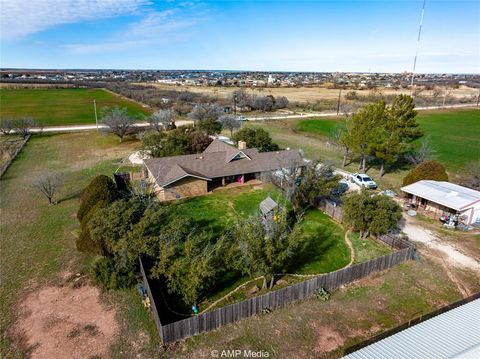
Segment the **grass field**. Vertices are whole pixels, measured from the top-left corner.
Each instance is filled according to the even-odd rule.
[[[25,357],[18,347],[13,346],[6,334],[17,313],[18,302],[24,293],[49,284],[55,285],[61,283],[60,273],[66,270],[83,273],[91,258],[80,255],[75,246],[75,235],[78,228],[78,222],[75,215],[78,208],[80,192],[93,177],[99,174],[111,174],[118,166],[118,161],[137,146],[136,142],[127,141],[121,145],[114,136],[91,133],[33,136],[11,165],[0,181],[1,200],[0,205],[0,251],[1,255],[0,274],[0,328],[2,337],[0,348],[1,356],[7,358]],[[125,291],[114,291],[105,295],[105,299],[119,308],[122,330],[118,341],[112,350],[116,352],[124,351],[123,357],[135,356],[130,354],[125,345],[139,336],[140,332],[148,333],[149,341],[142,350],[148,350],[155,347],[158,342],[153,320],[144,309],[136,289]],[[64,178],[64,184],[57,198],[59,205],[48,206],[47,201],[32,187],[32,183],[39,175],[50,171],[61,171]]]
[[[95,124],[95,117],[93,104],[93,100],[96,100],[98,115],[100,115],[101,108],[114,106],[127,107],[130,114],[135,115],[145,114],[149,111],[133,101],[128,100],[102,89],[14,89],[0,88],[0,112],[1,118],[14,118],[31,117],[36,121],[45,125]]]
[[[469,162],[480,159],[480,110],[458,110],[453,112],[447,111],[439,111],[428,113],[419,113],[417,120],[426,136],[430,137],[432,147],[436,152],[437,159],[451,170],[456,170],[460,169]],[[320,136],[327,137],[331,135],[332,131],[338,124],[342,120],[328,119],[321,119],[319,120],[302,120],[297,122],[294,127],[296,131],[304,132]]]

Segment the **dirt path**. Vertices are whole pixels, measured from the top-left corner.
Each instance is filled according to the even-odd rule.
[[[449,264],[453,266],[466,268],[473,270],[478,273],[480,273],[480,263],[474,259],[464,254],[450,244],[442,242],[440,238],[433,232],[425,228],[415,220],[405,215],[405,222],[402,230],[406,233],[411,240],[423,243],[427,246],[442,253],[442,258]]]

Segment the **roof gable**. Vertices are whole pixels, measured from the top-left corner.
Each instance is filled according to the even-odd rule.
[[[207,147],[203,152],[204,153],[222,152],[227,151],[237,150],[235,147],[228,144],[218,139],[214,139]]]

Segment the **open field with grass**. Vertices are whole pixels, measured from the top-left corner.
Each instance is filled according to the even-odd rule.
[[[1,260],[0,271],[0,325],[2,338],[0,348],[1,356],[7,358],[22,358],[26,349],[19,336],[10,332],[11,327],[19,313],[19,307],[26,293],[33,292],[48,285],[60,285],[63,281],[62,276],[66,272],[86,274],[87,267],[93,258],[80,255],[75,248],[75,237],[79,226],[75,216],[79,202],[79,196],[82,190],[95,175],[102,174],[111,174],[118,166],[118,161],[137,146],[137,142],[127,141],[120,145],[114,136],[91,133],[33,136],[14,161],[0,181],[1,200],[0,205],[1,220],[0,225],[1,238],[0,243]],[[136,356],[131,351],[139,350],[154,351],[158,343],[153,320],[144,309],[136,289],[125,291],[117,291],[106,293],[102,296],[106,306],[116,306],[118,321],[122,329],[112,349],[114,353],[123,352],[123,357]],[[54,206],[49,206],[45,198],[32,188],[32,183],[39,175],[51,171],[60,171],[64,178],[64,185],[56,198],[59,203]],[[149,339],[135,349],[132,345],[142,337]]]
[[[0,88],[0,112],[1,118],[16,118],[29,117],[46,126],[51,125],[95,124],[95,118],[93,100],[96,100],[98,115],[103,107],[119,106],[128,108],[130,114],[135,116],[148,113],[149,110],[134,102],[102,89],[54,89],[50,88],[24,89]]]
[[[432,148],[436,151],[437,159],[451,169],[461,169],[466,163],[479,159],[480,147],[480,110],[458,110],[460,111],[446,112],[441,111],[423,113],[419,113],[417,120],[426,136],[430,137]],[[327,137],[331,135],[332,131],[342,120],[329,119],[321,120],[302,120],[297,122],[293,128],[297,131]]]
[[[247,93],[261,95],[286,96],[290,101],[303,103],[316,101],[325,99],[332,100],[337,100],[340,90],[321,87],[280,87],[258,88],[245,88]],[[200,86],[176,85],[172,85],[156,83],[141,83],[146,86],[154,86],[161,89],[183,91],[189,91],[194,93],[198,93],[220,98],[229,98],[234,90],[239,89],[236,87]],[[470,87],[462,86],[457,89],[450,89],[450,95],[454,97],[475,96],[478,94],[478,90]],[[399,90],[388,88],[382,88],[378,89],[385,95],[411,94],[411,90],[407,89]],[[365,89],[361,90],[355,90],[360,96],[366,96],[374,92],[378,94],[378,90],[374,91]],[[429,96],[433,96],[433,91],[423,91],[421,95]],[[342,90],[342,98],[350,90]]]
[[[418,116],[418,121],[426,136],[430,136],[430,142],[436,153],[436,158],[445,165],[452,180],[460,178],[467,162],[478,160],[478,153],[480,153],[480,110],[469,110],[452,110],[420,112]],[[281,121],[270,121],[262,123],[249,123],[248,126],[259,126],[264,128],[272,134],[273,139],[283,147],[302,148],[308,158],[326,160],[337,166],[341,166],[342,160],[342,153],[332,142],[329,137],[332,131],[343,119],[331,118],[325,119],[312,119]],[[367,172],[384,187],[394,188],[398,189],[402,179],[409,168],[398,168],[387,173],[383,178],[379,177],[378,168],[372,167]],[[358,171],[358,163],[352,163],[345,168],[349,171],[354,172]]]

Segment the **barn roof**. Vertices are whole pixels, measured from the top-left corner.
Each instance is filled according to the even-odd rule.
[[[405,186],[401,188],[402,191],[428,200],[432,202],[437,203],[449,208],[460,211],[470,207],[474,204],[480,201],[480,192],[472,189],[448,182],[428,180],[424,180]]]
[[[480,357],[480,333],[479,329],[480,317],[480,299],[475,300],[427,320],[352,353],[344,357],[344,359],[366,359],[389,358],[412,358],[435,359],[458,358],[471,359]]]

